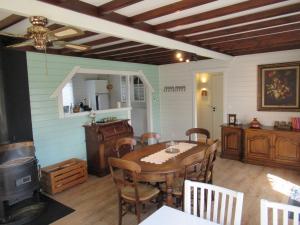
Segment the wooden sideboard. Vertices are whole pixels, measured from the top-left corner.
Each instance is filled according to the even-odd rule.
[[[261,129],[253,129],[241,126],[232,127],[225,125],[222,128],[222,152],[221,156],[225,158],[236,159],[242,159],[244,162],[254,164],[267,166],[282,167],[293,169],[300,169],[300,131],[282,130],[278,130],[271,127],[264,127]]]
[[[269,166],[283,167],[293,169],[300,169],[300,132],[286,131],[282,131],[276,130],[269,128],[263,129],[245,129],[245,151],[244,162],[252,163]]]
[[[100,176],[106,176],[109,172],[108,162],[107,161],[108,157],[117,157],[115,149],[115,144],[118,139],[124,137],[133,137],[133,128],[128,124],[128,120],[120,120],[112,122],[104,123],[99,123],[92,125],[85,125],[86,148],[87,154],[88,172],[95,175]],[[126,151],[122,151],[121,156],[126,153]]]

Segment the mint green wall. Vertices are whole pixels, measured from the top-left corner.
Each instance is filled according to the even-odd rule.
[[[82,125],[90,120],[87,116],[59,119],[57,99],[50,99],[50,96],[71,70],[76,66],[80,66],[83,68],[95,68],[113,70],[134,70],[132,71],[142,70],[145,75],[155,90],[153,94],[153,121],[154,131],[160,132],[159,103],[159,82],[158,67],[150,65],[129,63],[73,57],[53,55],[47,55],[48,75],[46,75],[45,68],[45,54],[27,52],[27,61],[29,82],[31,109],[33,133],[37,156],[41,165],[45,166],[74,157],[85,159],[86,158],[84,129]],[[119,118],[127,118],[127,112],[121,112],[112,114],[98,115],[97,119],[109,116],[116,116]]]

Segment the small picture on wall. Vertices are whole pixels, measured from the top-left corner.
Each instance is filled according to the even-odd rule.
[[[236,114],[228,114],[228,124],[231,125],[235,125],[236,123]]]
[[[259,65],[258,68],[258,111],[300,111],[300,62],[289,62],[291,63],[286,63],[263,65]]]

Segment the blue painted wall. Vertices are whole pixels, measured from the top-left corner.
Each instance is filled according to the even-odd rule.
[[[52,164],[74,157],[85,159],[86,157],[84,128],[81,125],[91,120],[86,116],[60,119],[58,113],[58,108],[57,99],[50,99],[50,96],[72,69],[76,66],[80,66],[84,68],[95,68],[113,70],[142,70],[155,90],[153,94],[153,121],[154,131],[160,132],[160,124],[159,82],[158,67],[150,65],[101,60],[73,57],[53,55],[47,55],[47,59],[48,75],[46,75],[45,64],[45,54],[27,52],[27,61],[29,82],[33,135],[37,157],[41,165],[44,166]],[[118,112],[120,113],[98,115],[97,119],[109,116],[116,116],[119,118],[127,118],[127,112]]]

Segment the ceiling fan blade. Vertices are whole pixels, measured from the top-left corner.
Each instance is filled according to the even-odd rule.
[[[29,40],[19,43],[7,46],[5,47],[11,48],[15,48],[29,46],[33,46],[34,45],[33,40]]]
[[[6,32],[4,32],[0,31],[0,35],[11,37],[18,38],[24,38],[25,40],[26,37],[24,35],[14,34]]]
[[[84,33],[83,31],[77,28],[72,27],[68,26],[64,26],[66,27],[59,28],[55,30],[49,32],[48,34],[48,38],[50,41],[55,40],[68,38],[76,36],[83,35]]]
[[[74,51],[80,52],[85,51],[91,48],[89,47],[91,46],[77,44],[67,43],[66,42],[64,47],[67,48],[72,49]]]

